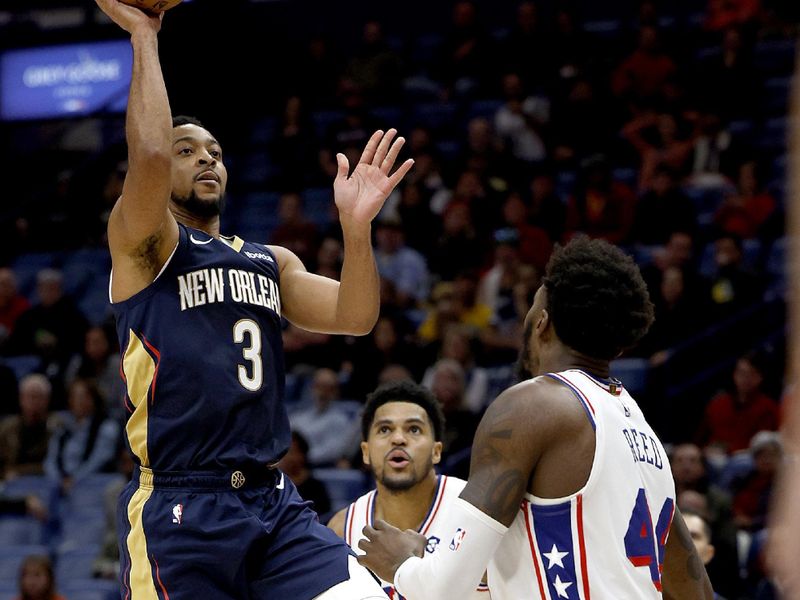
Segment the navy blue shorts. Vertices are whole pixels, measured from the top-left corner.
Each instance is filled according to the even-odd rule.
[[[309,600],[349,577],[347,561],[352,552],[345,542],[320,523],[317,515],[298,494],[290,479],[275,469],[264,469],[257,473],[185,473],[155,474],[144,468],[135,470],[133,479],[120,495],[117,516],[121,563],[122,598],[130,600],[262,600]]]

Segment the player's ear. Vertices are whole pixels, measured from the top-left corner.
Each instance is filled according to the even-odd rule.
[[[547,309],[543,309],[540,314],[537,320],[536,325],[536,330],[541,332],[548,326],[549,322],[549,314]]]
[[[359,444],[362,452],[362,460],[365,465],[370,465],[369,454],[369,447],[367,442],[363,441]]]
[[[432,450],[432,460],[433,464],[439,464],[441,460],[441,457],[443,445],[440,441],[434,443]]]

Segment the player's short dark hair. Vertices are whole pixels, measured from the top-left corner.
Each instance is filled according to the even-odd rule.
[[[445,419],[440,404],[433,394],[425,387],[410,381],[398,381],[387,383],[380,386],[373,392],[368,395],[362,415],[362,439],[366,441],[377,410],[381,406],[390,402],[407,402],[419,405],[425,410],[431,423],[435,440],[440,442],[443,438]]]
[[[585,236],[577,236],[566,245],[556,247],[547,265],[543,284],[547,292],[547,309],[556,333],[562,342],[571,348],[590,357],[611,360],[638,342],[645,334],[654,320],[654,309],[645,283],[634,260],[618,248],[602,240],[590,239]]]
[[[172,126],[173,128],[185,125],[194,125],[206,129],[200,120],[192,116],[182,115],[177,115],[172,118]]]

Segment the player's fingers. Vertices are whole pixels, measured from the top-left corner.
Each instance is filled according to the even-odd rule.
[[[337,170],[337,179],[347,179],[349,172],[349,162],[346,156],[342,153],[338,153],[336,157],[338,169]]]
[[[374,157],[372,163],[375,166],[381,167],[391,146],[392,141],[397,133],[396,129],[392,128],[387,131],[381,140]]]
[[[376,532],[376,529],[372,526],[368,524],[364,526],[362,530],[362,534],[366,537],[370,539],[372,539],[372,538]],[[377,526],[377,521],[376,524]]]
[[[375,155],[376,150],[384,133],[382,130],[378,130],[371,136],[358,162],[363,163],[371,164]]]
[[[369,548],[371,543],[369,540],[365,539],[362,538],[358,543],[358,548],[365,552],[367,552]]]
[[[405,142],[405,138],[399,136],[391,146],[386,156],[380,165],[382,171],[387,174],[389,173],[397,157]]]
[[[389,182],[392,188],[396,187],[397,185],[409,171],[414,164],[414,159],[408,159],[401,165],[389,179]]]

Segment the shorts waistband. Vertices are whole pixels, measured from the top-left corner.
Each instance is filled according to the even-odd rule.
[[[133,473],[132,480],[138,482],[140,488],[147,489],[186,488],[198,490],[239,490],[274,486],[280,481],[281,473],[274,465],[266,465],[258,468],[251,467],[226,471],[164,471],[154,472],[151,468],[135,466]]]

